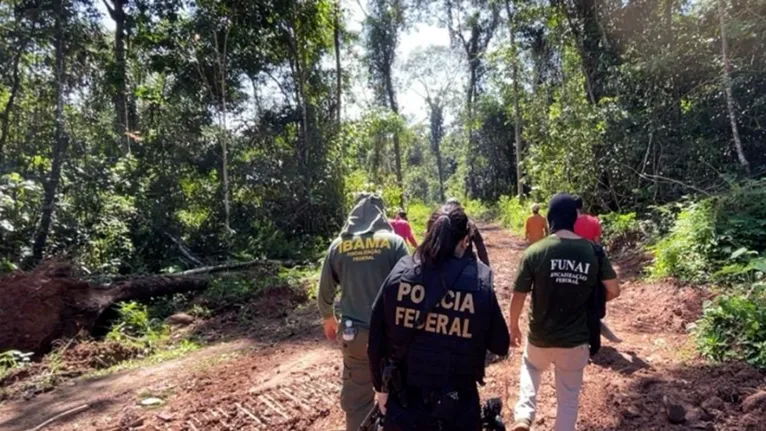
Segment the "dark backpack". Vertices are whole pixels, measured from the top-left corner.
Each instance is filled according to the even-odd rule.
[[[600,350],[601,344],[601,320],[606,316],[606,289],[600,278],[591,294],[588,311],[589,346],[590,356],[594,356]],[[593,244],[594,252],[600,263],[601,258],[605,257],[605,253],[603,247],[597,244]]]

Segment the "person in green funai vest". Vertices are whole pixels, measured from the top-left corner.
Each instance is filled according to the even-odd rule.
[[[531,292],[529,330],[521,366],[519,399],[515,409],[515,424],[511,427],[511,431],[529,431],[535,417],[538,390],[541,382],[541,374],[553,364],[555,371],[557,409],[554,431],[574,431],[578,413],[579,397],[583,379],[583,373],[590,356],[592,304],[601,281],[607,302],[619,296],[620,289],[615,272],[605,254],[598,251],[591,242],[573,233],[577,215],[576,201],[570,195],[561,193],[553,197],[550,202],[547,217],[552,234],[530,246],[523,255],[515,283],[511,304],[511,344],[520,347],[522,336],[519,321],[527,295]]]
[[[342,408],[346,413],[346,431],[356,431],[374,405],[374,394],[367,352],[370,319],[373,302],[377,296],[383,282],[400,259],[408,254],[408,250],[402,238],[394,233],[385,216],[383,200],[379,196],[371,194],[360,194],[340,234],[331,244],[322,267],[317,300],[324,327],[324,334],[328,340],[335,342],[340,334],[343,358],[342,388],[340,402]],[[340,286],[340,331],[334,308],[335,297]]]

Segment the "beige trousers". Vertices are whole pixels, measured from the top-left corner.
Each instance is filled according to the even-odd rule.
[[[557,411],[554,431],[574,431],[578,414],[579,396],[582,385],[584,368],[588,365],[589,349],[587,344],[571,348],[540,348],[527,343],[522,361],[520,381],[520,396],[515,408],[515,420],[527,420],[532,423],[535,417],[538,390],[540,386],[542,373],[553,363],[555,371],[557,405]]]

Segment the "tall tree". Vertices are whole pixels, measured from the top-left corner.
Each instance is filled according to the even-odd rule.
[[[132,129],[128,112],[128,102],[126,50],[125,46],[126,32],[126,20],[127,16],[125,8],[129,0],[102,0],[115,26],[114,36],[113,65],[111,69],[111,77],[114,87],[113,98],[115,114],[114,125],[114,131],[120,152],[125,155],[130,152],[130,137]]]
[[[441,148],[441,144],[445,134],[445,109],[457,98],[453,83],[460,74],[463,65],[459,58],[452,49],[442,46],[430,46],[412,52],[406,62],[404,68],[406,75],[406,84],[425,101],[429,111],[429,125],[431,149],[436,159],[440,198],[443,203],[445,199],[445,170]]]
[[[65,24],[67,9],[65,4],[66,0],[53,0],[54,14],[54,31],[53,35],[55,48],[54,61],[54,83],[56,99],[55,137],[52,146],[52,163],[50,172],[44,188],[44,194],[40,222],[34,241],[32,249],[32,266],[42,260],[49,233],[56,200],[56,195],[61,177],[61,171],[66,155],[69,140],[64,123],[65,86],[66,82],[64,38],[65,40]]]
[[[0,39],[4,39],[0,46],[0,55],[12,58],[7,64],[9,69],[5,69],[6,65],[0,66],[0,85],[8,86],[8,95],[0,113],[0,167],[5,163],[6,144],[10,135],[10,122],[12,114],[16,107],[17,99],[22,86],[23,75],[22,74],[23,60],[30,42],[36,21],[30,18],[31,15],[37,16],[36,8],[34,4],[18,2],[9,2],[11,4],[0,6],[0,22],[8,23],[8,30],[0,32]]]
[[[398,42],[399,33],[404,25],[404,6],[400,0],[369,0],[369,14],[365,22],[365,43],[369,65],[371,83],[375,93],[377,101],[382,105],[388,107],[395,115],[399,115],[399,109],[397,101],[393,75],[393,70]],[[396,176],[398,184],[403,191],[403,182],[401,148],[399,132],[394,131],[393,138]],[[400,204],[404,206],[404,198],[403,193],[400,197]]]
[[[218,33],[214,31],[214,43],[216,47],[216,60],[218,67],[220,87],[220,98],[221,102],[220,119],[220,134],[222,182],[224,207],[224,226],[226,238],[229,238],[231,234],[231,207],[230,194],[229,171],[229,126],[227,116],[228,112],[227,99],[226,95],[227,91],[228,47],[230,26],[228,20],[224,24],[225,29],[223,38],[222,51],[219,51],[219,46]]]
[[[468,136],[468,176],[466,184],[470,196],[476,196],[478,192],[477,185],[476,159],[477,155],[476,142],[475,107],[476,101],[484,71],[483,58],[499,24],[500,12],[497,1],[489,0],[445,0],[447,23],[452,43],[463,50],[467,61],[468,69],[468,81],[466,87],[466,109]]]
[[[335,0],[334,9],[334,24],[333,33],[336,68],[336,105],[337,126],[339,129],[341,125],[342,103],[342,78],[341,55],[341,35],[342,15],[341,0]]]
[[[515,14],[511,12],[510,0],[505,0],[505,7],[507,16],[510,38],[510,49],[512,53],[511,61],[512,65],[513,94],[514,106],[514,129],[516,165],[516,178],[517,182],[516,187],[517,195],[520,199],[523,195],[522,174],[521,139],[521,124],[522,124],[519,100],[520,98],[517,49],[516,42],[516,29],[514,25],[514,20]]]
[[[211,46],[203,46],[202,37],[195,35],[195,53],[196,59],[195,63],[199,77],[207,89],[211,98],[215,100],[218,124],[218,141],[221,151],[221,182],[222,198],[224,206],[224,235],[228,238],[231,234],[231,209],[229,175],[229,132],[227,94],[228,89],[227,85],[229,61],[229,39],[231,24],[228,17],[224,16],[219,19],[213,24],[209,36],[204,34],[205,38],[209,37],[212,42]],[[212,55],[212,63],[209,56],[207,59],[201,57]],[[204,67],[209,66],[209,71]],[[206,52],[207,48],[211,52]]]
[[[723,65],[723,82],[726,100],[727,109],[730,122],[733,140],[738,160],[742,168],[749,174],[750,172],[750,165],[745,155],[740,136],[734,99],[732,89],[731,68],[726,30],[726,8],[723,0],[717,0],[720,29],[721,46],[721,50]]]

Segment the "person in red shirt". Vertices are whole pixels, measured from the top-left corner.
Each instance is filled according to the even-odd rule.
[[[409,242],[413,247],[417,248],[418,244],[412,232],[411,226],[408,221],[406,212],[401,208],[397,210],[397,215],[393,220],[389,220],[389,222],[393,228],[395,233],[403,238],[405,242]]]
[[[599,244],[601,243],[601,239],[602,231],[599,219],[597,217],[583,213],[583,201],[581,197],[576,197],[576,201],[578,216],[574,228],[574,233],[579,236]]]
[[[594,216],[583,213],[583,202],[582,198],[578,196],[575,199],[578,216],[574,228],[574,233],[579,236],[600,245],[601,241],[602,231],[599,219]],[[615,343],[619,343],[622,341],[602,320],[601,325],[601,335],[610,341]]]

